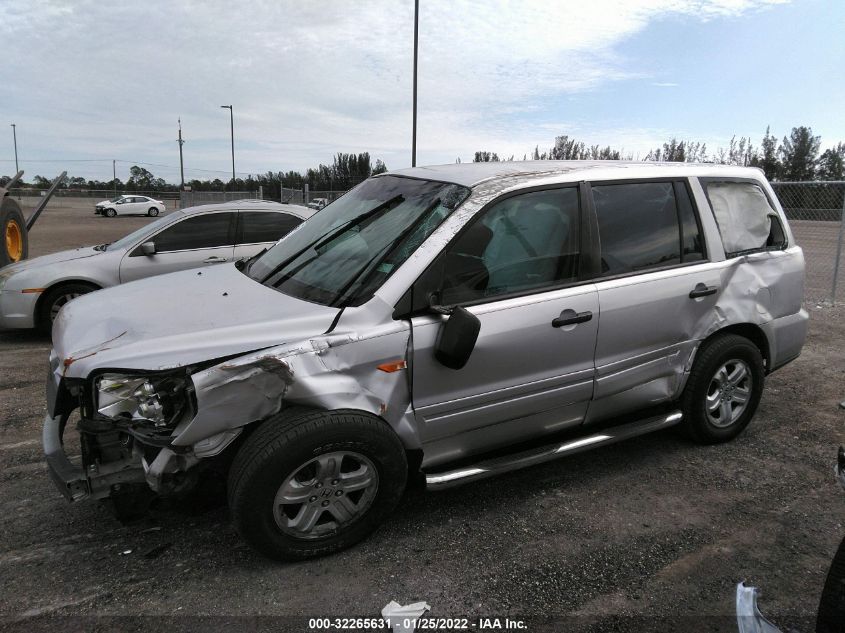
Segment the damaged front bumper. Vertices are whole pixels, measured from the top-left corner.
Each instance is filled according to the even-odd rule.
[[[64,450],[63,435],[68,418],[62,416],[52,417],[48,414],[45,418],[42,434],[43,447],[50,477],[58,489],[68,501],[80,501],[87,498],[100,499],[110,496],[119,490],[124,484],[141,483],[145,482],[145,473],[140,461],[133,455],[126,459],[104,464],[91,464],[85,467],[73,463]]]
[[[63,439],[67,418],[60,416],[54,417],[47,415],[44,421],[42,440],[50,477],[58,489],[67,500],[73,502],[88,499],[102,499],[122,494],[127,488],[139,485],[149,487],[153,492],[163,495],[179,493],[194,482],[188,475],[200,462],[200,458],[190,449],[142,443],[137,436],[108,423],[82,419],[79,425],[84,441],[92,445],[82,451],[81,464],[74,463],[65,451]],[[92,451],[92,447],[103,455],[107,453],[107,459],[87,457]]]

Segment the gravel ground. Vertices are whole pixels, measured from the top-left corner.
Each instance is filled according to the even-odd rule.
[[[382,529],[358,547],[331,557],[298,564],[281,564],[261,558],[241,542],[231,526],[222,495],[213,492],[157,507],[142,521],[124,527],[99,504],[67,505],[48,479],[40,449],[40,425],[44,412],[43,384],[49,341],[32,333],[0,332],[0,626],[17,629],[132,630],[225,629],[309,630],[305,619],[274,620],[136,616],[376,616],[387,602],[428,601],[433,617],[529,617],[529,630],[734,630],[734,585],[742,579],[763,589],[761,609],[781,627],[810,632],[827,567],[844,530],[845,493],[833,482],[832,469],[845,415],[836,405],[845,395],[845,307],[812,308],[809,341],[800,359],[769,377],[758,415],[747,431],[731,444],[699,447],[668,431],[445,492],[412,491]],[[67,221],[75,211],[49,216],[32,232],[61,236],[62,244],[108,242],[146,219]],[[67,620],[68,616],[100,616],[89,620]],[[46,241],[33,251],[46,252]]]

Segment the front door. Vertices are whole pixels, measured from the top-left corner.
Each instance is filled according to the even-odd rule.
[[[427,466],[551,433],[582,423],[592,394],[594,374],[593,357],[599,318],[597,289],[591,283],[579,284],[581,217],[577,186],[538,191],[507,197],[476,216],[414,285],[414,294],[434,292],[439,304],[464,306],[481,320],[480,336],[468,362],[460,371],[447,368],[435,359],[433,351],[444,316],[424,312],[413,318],[412,396]]]
[[[223,211],[191,216],[179,222],[169,225],[157,234],[146,239],[155,243],[156,251],[152,256],[143,253],[140,244],[125,255],[121,263],[120,272],[121,283],[152,276],[187,269],[233,261],[235,212]]]

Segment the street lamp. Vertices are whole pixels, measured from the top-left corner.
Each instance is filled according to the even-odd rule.
[[[233,121],[233,105],[222,105],[219,107],[230,110],[230,119],[231,141],[232,163],[232,184],[234,190],[235,182],[235,172],[234,149],[234,144]]]
[[[13,122],[11,126],[13,130],[13,134],[14,150],[15,155],[16,173],[19,171],[18,161],[18,157],[16,141],[16,126]]]
[[[415,0],[414,27],[414,40],[413,63],[413,112],[412,135],[412,167],[416,167],[417,126],[417,76],[418,54],[418,32],[419,10],[419,0]]]

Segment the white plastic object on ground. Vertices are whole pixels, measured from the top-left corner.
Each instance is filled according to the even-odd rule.
[[[418,602],[403,606],[392,600],[382,609],[381,614],[384,619],[389,619],[393,633],[413,633],[415,626],[411,623],[419,618],[426,612],[430,610],[430,606],[425,602]],[[410,626],[405,626],[406,621]]]
[[[736,606],[737,628],[739,633],[782,633],[779,629],[767,620],[758,609],[757,604],[758,591],[755,587],[749,586],[745,586],[742,581],[737,585],[736,594]]]

